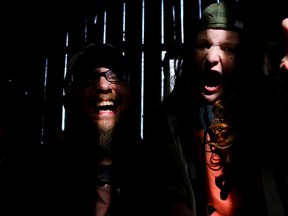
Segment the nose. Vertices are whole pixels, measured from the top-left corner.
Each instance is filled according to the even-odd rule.
[[[203,65],[204,69],[209,69],[216,65],[220,62],[220,58],[219,49],[220,48],[211,46],[208,50],[206,57],[204,60],[204,64]]]
[[[112,89],[111,88],[111,83],[109,81],[108,82],[104,76],[100,76],[99,79],[99,81],[97,83],[97,89],[106,90]]]

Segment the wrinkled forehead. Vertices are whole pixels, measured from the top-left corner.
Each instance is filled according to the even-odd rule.
[[[196,39],[196,43],[203,42],[211,43],[215,43],[219,45],[229,44],[233,45],[232,44],[238,45],[240,42],[240,34],[237,32],[223,29],[211,28],[210,29],[206,29],[199,32],[198,33]]]

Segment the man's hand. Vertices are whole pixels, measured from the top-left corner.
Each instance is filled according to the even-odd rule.
[[[283,19],[282,23],[282,27],[284,34],[284,36],[286,40],[286,53],[283,57],[280,64],[280,69],[283,71],[288,72],[288,18],[284,18],[286,19]]]

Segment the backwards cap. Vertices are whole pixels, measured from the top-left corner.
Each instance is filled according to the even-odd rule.
[[[105,67],[114,70],[118,73],[123,73],[129,76],[127,67],[127,63],[125,57],[121,51],[112,45],[108,44],[99,44],[93,43],[88,45],[81,50],[72,57],[68,63],[67,69],[67,73],[64,80],[64,89],[67,94],[71,89],[71,83],[79,81],[86,71],[87,72],[93,70],[98,67]]]
[[[244,26],[243,20],[241,16],[239,11],[241,10],[238,6],[236,1],[223,1],[219,3],[214,3],[208,6],[203,12],[200,22],[200,29],[216,28],[221,29],[229,30],[239,32],[243,30]]]

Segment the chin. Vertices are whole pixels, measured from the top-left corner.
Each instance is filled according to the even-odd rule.
[[[99,120],[96,122],[95,123],[98,129],[101,130],[113,130],[116,125],[116,124],[118,120],[114,118],[110,118],[106,119],[103,119]]]
[[[214,95],[203,95],[204,101],[208,103],[215,103],[213,102],[217,101],[218,97]]]
[[[208,103],[213,103],[217,101],[223,94],[224,93],[221,87],[221,89],[220,89],[219,87],[218,91],[210,92],[211,93],[202,92],[202,96],[204,101]]]

